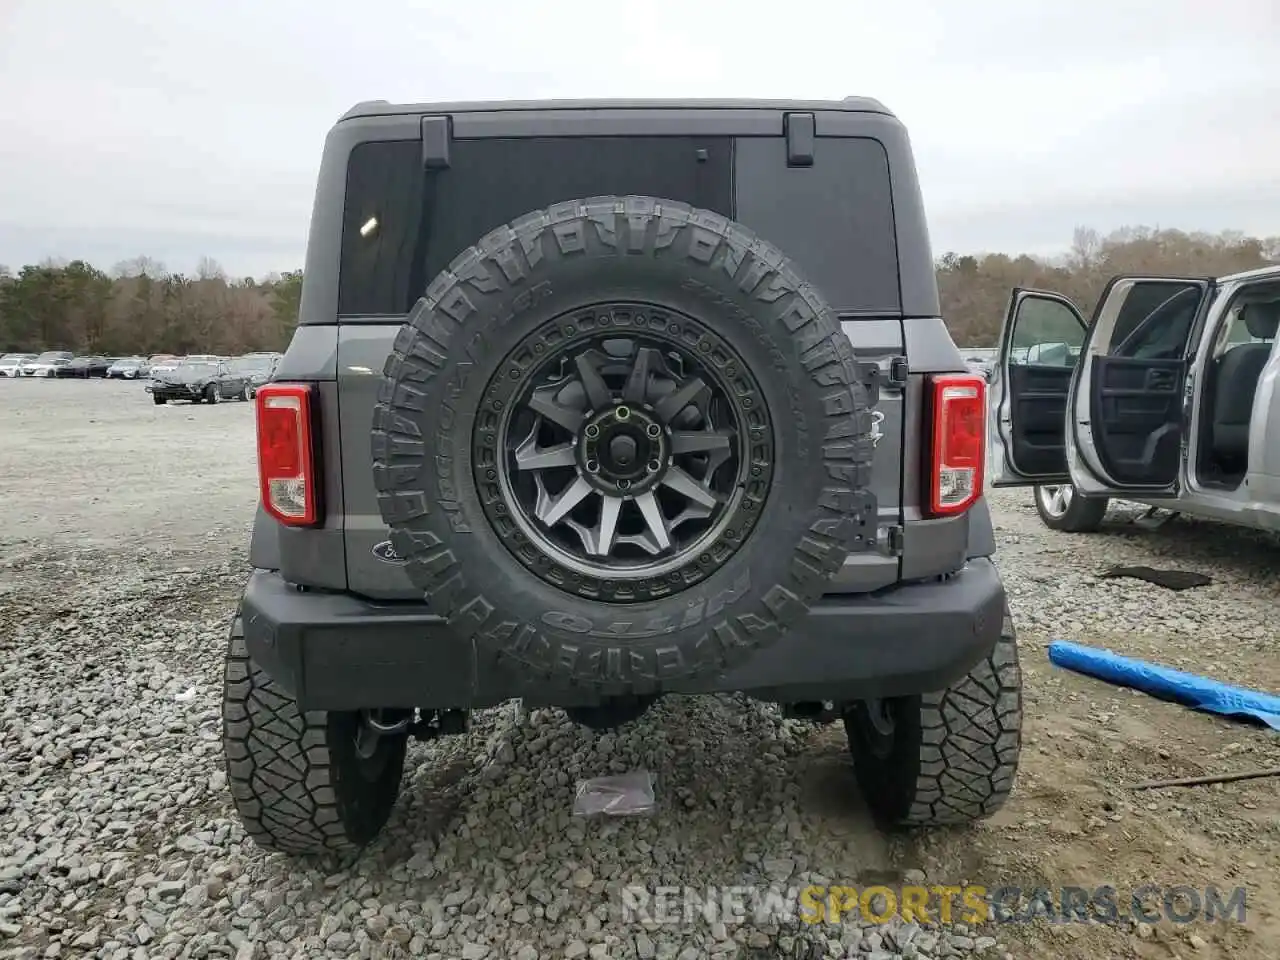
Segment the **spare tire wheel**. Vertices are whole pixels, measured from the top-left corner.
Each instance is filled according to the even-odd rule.
[[[807,613],[850,552],[874,547],[875,501],[867,489],[873,452],[868,395],[848,340],[832,310],[783,254],[736,222],[683,204],[641,196],[564,202],[492,231],[432,280],[398,335],[385,369],[373,422],[373,474],[382,516],[414,582],[452,630],[529,682],[584,683],[611,693],[660,691],[672,681],[725,671],[777,639]]]

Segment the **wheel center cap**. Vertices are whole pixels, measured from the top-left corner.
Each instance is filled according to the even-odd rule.
[[[609,450],[611,458],[621,466],[628,467],[635,461],[637,454],[637,443],[632,437],[625,435],[618,435],[611,440]]]
[[[586,421],[576,444],[576,457],[579,468],[590,483],[606,495],[636,496],[650,489],[661,481],[670,454],[669,445],[662,426],[647,409],[620,404],[597,414]]]

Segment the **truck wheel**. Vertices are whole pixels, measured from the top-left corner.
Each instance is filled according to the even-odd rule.
[[[165,397],[153,394],[153,403],[156,405],[163,405],[167,402]]]
[[[610,197],[565,202],[492,231],[434,279],[400,331],[385,367],[372,429],[373,474],[381,512],[407,573],[456,634],[517,679],[586,685],[599,694],[660,693],[671,680],[722,672],[773,642],[807,613],[850,552],[874,548],[875,501],[867,489],[874,452],[868,395],[850,344],[832,310],[783,254],[735,222],[681,203],[642,197]]]
[[[990,816],[1002,807],[1013,786],[1020,753],[1022,714],[1022,683],[1012,619],[1006,611],[1000,638],[991,654],[976,665],[967,676],[941,692],[851,705],[844,722],[860,791],[877,821],[890,828],[963,824]]]
[[[247,834],[263,849],[299,855],[355,852],[371,841],[385,825],[398,795],[406,750],[404,735],[378,737],[367,760],[357,752],[357,735],[362,723],[359,714],[300,710],[295,701],[250,659],[239,630],[233,630],[225,666],[223,706],[223,741],[230,792]]]
[[[1071,484],[1043,485],[1034,487],[1034,500],[1037,512],[1045,525],[1054,530],[1077,533],[1092,533],[1099,529],[1106,514],[1109,502],[1108,498],[1087,498],[1076,492]]]

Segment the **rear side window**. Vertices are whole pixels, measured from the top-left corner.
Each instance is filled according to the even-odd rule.
[[[425,171],[418,141],[368,142],[353,149],[348,166],[339,290],[339,314],[345,316],[406,314],[434,275],[491,230],[526,213],[566,200],[603,195],[638,194],[670,198],[732,216],[732,140],[725,138],[650,137],[553,138],[462,140],[452,142],[449,169]]]

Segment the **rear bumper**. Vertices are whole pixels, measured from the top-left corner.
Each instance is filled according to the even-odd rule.
[[[250,580],[232,630],[242,631],[251,656],[306,708],[340,710],[381,707],[480,708],[522,697],[528,705],[588,706],[597,700],[587,687],[548,688],[543,681],[534,686],[495,664],[477,657],[470,642],[450,639],[441,619],[419,604],[373,603],[351,595],[298,590],[272,571],[255,571]],[[761,700],[791,702],[895,696],[941,689],[959,678],[991,651],[1001,631],[1006,596],[997,571],[989,559],[975,559],[946,580],[905,585],[874,595],[824,598],[800,625],[745,664],[729,672],[663,686],[666,693],[745,692]]]

